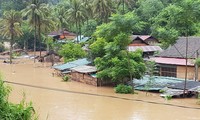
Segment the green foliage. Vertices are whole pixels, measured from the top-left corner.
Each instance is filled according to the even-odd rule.
[[[152,28],[154,32],[153,33],[155,36],[162,40],[164,46],[169,46],[169,45],[174,43],[178,36],[190,36],[195,35],[198,31],[199,30],[198,27],[200,15],[200,1],[198,0],[195,1],[191,0],[181,0],[183,1],[178,1],[173,4],[168,5],[166,8],[162,9],[160,13],[153,19],[154,23]]]
[[[67,82],[68,81],[70,77],[67,75],[65,75],[62,77],[63,81]]]
[[[97,22],[94,20],[89,20],[89,22],[88,20],[82,28],[82,32],[84,36],[92,36],[92,35],[95,31],[97,26]]]
[[[122,84],[118,84],[120,85],[116,85],[118,86],[114,88],[114,89],[116,93],[127,94],[133,93],[133,91],[132,87],[127,85]]]
[[[68,44],[63,45],[61,49],[59,50],[59,54],[64,57],[64,61],[67,62],[75,60],[81,58],[85,57],[86,55],[85,51],[83,50],[79,44],[70,43],[66,43]]]
[[[171,100],[172,98],[172,96],[170,95],[166,95],[164,98],[167,100]]]
[[[31,120],[36,119],[34,120],[38,119],[36,118],[34,108],[33,109],[31,101],[30,103],[25,103],[25,95],[22,100],[19,104],[15,104],[8,102],[8,97],[11,90],[10,87],[6,86],[4,82],[2,81],[2,77],[0,77],[0,119],[3,120]]]
[[[4,45],[0,43],[0,52],[6,51],[5,50],[5,49]]]
[[[198,93],[197,100],[198,98],[197,104],[199,104],[200,106],[200,90],[199,88],[197,95]]]
[[[141,25],[137,16],[133,13],[129,13],[122,15],[116,14],[111,17],[111,22],[98,26],[96,31],[94,34],[96,41],[92,44],[90,45],[92,57],[97,59],[94,60],[95,66],[96,66],[98,70],[97,77],[102,79],[111,80],[116,83],[122,83],[126,82],[134,77],[135,78],[139,78],[143,75],[145,70],[145,66],[142,57],[142,52],[138,51],[131,53],[126,50],[128,45],[130,41],[129,35],[131,34],[132,30],[136,30],[140,26],[141,28]]]
[[[200,58],[196,58],[195,63],[199,68],[200,65]]]

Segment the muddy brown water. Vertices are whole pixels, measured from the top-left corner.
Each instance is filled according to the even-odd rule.
[[[39,120],[200,120],[200,105],[196,104],[197,100],[192,98],[186,99],[175,99],[168,101],[160,97],[159,98],[159,94],[148,93],[147,96],[145,92],[138,92],[138,94],[131,95],[115,94],[113,88],[107,87],[95,87],[88,85],[76,82],[62,82],[61,78],[51,76],[53,71],[49,66],[49,64],[43,63],[45,64],[37,63],[33,64],[33,60],[23,59],[17,59],[13,65],[3,63],[0,60],[0,70],[4,77],[4,80],[6,80],[8,85],[12,87],[12,91],[9,98],[11,102],[17,103],[21,100],[24,92],[26,95],[26,101],[32,101],[35,108],[39,116]]]

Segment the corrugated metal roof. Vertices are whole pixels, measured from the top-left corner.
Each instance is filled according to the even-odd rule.
[[[158,46],[128,46],[128,51],[137,51],[135,50],[140,49],[144,52],[149,52],[158,51],[162,51],[162,49]]]
[[[171,77],[155,76],[154,75],[151,79],[153,80],[150,81],[150,77],[148,76],[144,76],[143,78],[139,79],[135,79],[133,80],[134,86],[135,89],[138,90],[159,90],[172,85],[176,83],[180,83],[184,81],[183,79],[175,78]],[[130,83],[129,83],[130,85],[132,84]],[[147,86],[148,84],[148,88]]]
[[[167,57],[182,58],[186,58],[186,47],[187,43],[186,45],[187,40],[186,37],[179,37],[175,44],[169,47],[165,50],[163,51],[158,55],[155,56],[163,57]],[[200,37],[190,36],[192,37],[188,37],[188,53],[187,51],[188,55],[187,54],[188,58],[195,58],[196,56],[196,54],[197,50],[199,54],[200,52]]]
[[[98,71],[96,70],[98,69],[94,66],[88,66],[84,65],[82,66],[78,66],[70,69],[73,71],[76,71],[82,73],[90,73]]]
[[[82,59],[80,59],[70,62],[60,65],[53,66],[53,68],[61,71],[69,69],[75,67],[85,65],[92,63],[85,58]]]
[[[73,40],[76,41],[77,41],[77,37],[78,37],[78,42],[80,43],[85,42],[91,38],[92,37],[86,37],[82,35],[80,36],[81,35],[78,36]],[[81,36],[81,40],[80,38]]]
[[[150,58],[150,60],[152,60],[156,62],[157,63],[162,64],[177,65],[186,65],[186,59],[176,58],[171,58],[157,57],[153,57],[155,58]],[[190,59],[188,61],[188,65],[190,66],[194,66],[194,60]]]

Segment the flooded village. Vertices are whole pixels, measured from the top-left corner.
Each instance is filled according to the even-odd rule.
[[[184,0],[180,1],[152,0],[28,0],[24,1],[18,0],[14,1],[0,0],[0,120],[200,120],[200,45],[200,0]]]

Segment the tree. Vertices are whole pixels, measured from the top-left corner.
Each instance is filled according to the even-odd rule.
[[[36,41],[38,38],[39,44],[40,42],[39,48],[40,46],[40,58],[41,56],[41,28],[42,20],[43,20],[48,17],[49,13],[49,6],[43,3],[38,0],[32,0],[32,1],[31,5],[27,6],[28,7],[23,10],[23,12],[25,17],[28,17],[29,24],[31,25],[34,30],[35,34],[34,32],[34,56],[36,56]],[[35,63],[35,58],[34,61]]]
[[[199,18],[200,14],[200,2],[199,0],[195,1],[189,0],[183,0],[170,5],[163,9],[154,19],[154,23],[152,29],[153,29],[153,33],[156,37],[160,38],[162,36],[161,41],[166,41],[171,34],[173,35],[171,36],[186,36],[186,34],[189,36],[195,35],[198,31]],[[168,46],[176,41],[174,40],[178,37],[170,37],[174,39],[172,39],[165,42],[167,46]],[[160,30],[163,34],[164,35],[161,35]],[[162,32],[165,31],[167,32]]]
[[[97,22],[94,20],[89,20],[88,23],[84,24],[83,28],[82,26],[82,31],[84,36],[92,36],[92,35],[95,31],[97,26]]]
[[[3,17],[3,19],[1,19],[0,24],[1,22],[0,27],[0,31],[3,36],[10,39],[10,65],[12,62],[12,52],[14,41],[14,37],[16,37],[22,35],[22,31],[21,30],[20,25],[22,21],[22,17],[20,12],[17,12],[13,10],[9,11],[4,12]]]
[[[142,26],[139,21],[139,18],[133,13],[129,13],[122,15],[116,14],[114,15],[110,18],[111,22],[98,26],[96,31],[94,34],[95,39],[96,37],[96,41],[92,44],[90,45],[91,51],[91,53],[95,59],[94,62],[99,72],[97,73],[97,77],[98,77],[105,80],[111,80],[116,83],[123,83],[129,80],[132,80],[132,76],[135,78],[140,78],[143,74],[145,70],[145,66],[143,62],[141,51],[138,51],[134,53],[130,53],[127,51],[127,47],[130,42],[129,34],[130,36],[132,32],[132,31],[137,30]]]
[[[164,7],[163,2],[162,4],[161,0],[139,0],[138,2],[139,6],[138,4],[139,7],[136,10],[137,14],[141,19],[142,20],[145,22],[145,27],[142,32],[144,34],[150,34],[151,30],[151,27],[153,23],[152,19],[158,15],[159,13]]]
[[[67,62],[75,60],[81,58],[85,57],[86,55],[85,51],[83,50],[79,44],[69,43],[64,45],[63,45],[61,49],[59,50],[59,54],[64,57],[64,61]]]
[[[111,15],[113,11],[112,1],[110,0],[94,0],[92,4],[93,8],[93,12],[94,14],[96,19],[100,19],[100,23],[107,22],[108,22],[108,19]]]
[[[82,5],[81,1],[77,0],[71,0],[69,1],[70,7],[66,12],[67,20],[68,20],[72,23],[75,23],[77,35],[79,34],[81,38],[81,26],[84,21],[85,20],[87,15],[86,16],[87,11],[86,13],[85,9],[83,9],[83,3]],[[77,38],[77,42],[79,42],[78,40],[78,36]]]
[[[128,11],[129,11],[133,10],[134,5],[136,4],[136,0],[114,0],[112,1],[116,2],[117,8],[118,10],[122,5],[122,14],[123,14],[127,13],[124,11],[127,10],[128,7]]]

